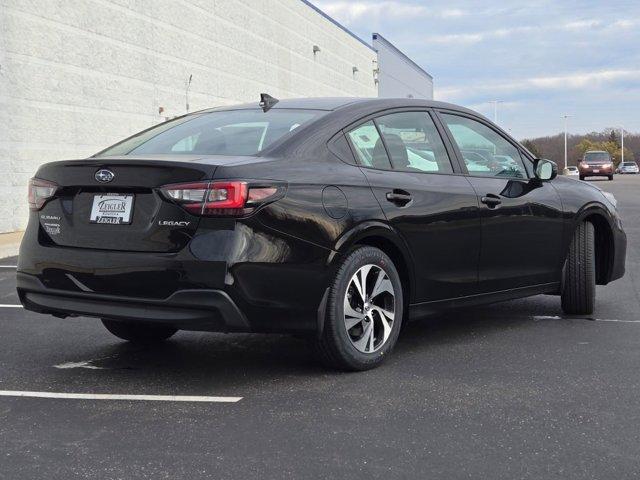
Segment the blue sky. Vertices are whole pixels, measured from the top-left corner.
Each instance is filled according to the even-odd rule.
[[[497,1],[454,1],[364,0],[360,1],[318,0],[313,3],[369,43],[373,32],[379,32],[435,77],[435,99],[464,105],[493,118],[492,100],[499,100],[498,123],[518,138],[558,133],[563,129],[563,114],[571,115],[568,129],[575,134],[622,125],[627,131],[640,132],[640,1],[529,1],[525,2]]]

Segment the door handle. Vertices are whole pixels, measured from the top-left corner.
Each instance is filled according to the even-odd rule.
[[[492,194],[488,194],[485,196],[481,197],[481,203],[485,204],[486,205],[490,208],[495,208],[500,205],[502,201],[498,195]]]
[[[391,192],[387,192],[386,199],[390,202],[395,204],[399,206],[404,206],[411,202],[412,198],[411,193],[399,189],[395,189]]]

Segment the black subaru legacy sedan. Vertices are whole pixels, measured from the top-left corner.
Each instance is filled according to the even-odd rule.
[[[403,323],[441,309],[499,301],[540,294],[559,295],[565,313],[585,315],[593,312],[597,284],[602,286],[624,275],[626,239],[613,196],[589,184],[558,176],[555,163],[534,157],[499,127],[472,111],[446,103],[408,99],[364,99],[330,98],[277,100],[264,94],[260,103],[205,110],[178,118],[141,132],[89,158],[44,164],[29,184],[30,221],[20,251],[17,282],[20,299],[27,310],[59,316],[99,317],[110,332],[125,340],[143,342],[163,341],[180,329],[231,332],[290,332],[311,338],[325,363],[339,369],[362,370],[379,365],[394,347]]]

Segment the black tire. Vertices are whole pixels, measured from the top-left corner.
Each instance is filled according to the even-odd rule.
[[[563,270],[561,293],[561,303],[563,311],[567,314],[582,315],[589,315],[593,313],[595,302],[596,287],[595,280],[596,275],[595,268],[594,233],[593,223],[583,222],[577,227],[570,245],[569,252]]]
[[[349,371],[364,371],[379,366],[394,348],[401,328],[404,310],[404,298],[401,281],[396,268],[391,259],[382,251],[374,247],[364,246],[355,249],[344,259],[330,287],[327,302],[323,332],[321,336],[316,342],[316,349],[320,359],[325,366],[335,369]],[[365,265],[376,265],[386,273],[394,291],[394,317],[390,333],[386,341],[376,350],[370,353],[361,352],[355,346],[345,324],[344,311],[344,301],[353,276]]]
[[[609,175],[611,176],[608,176],[608,180],[611,181],[613,180],[613,175]]]
[[[583,181],[585,180],[585,177],[584,176],[580,176],[579,179]]]
[[[160,325],[151,324],[140,322],[117,321],[106,319],[102,319],[102,323],[108,331],[117,337],[130,342],[135,343],[147,344],[160,342],[166,340],[177,332],[177,329]]]

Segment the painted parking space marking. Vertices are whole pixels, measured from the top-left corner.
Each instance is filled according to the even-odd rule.
[[[535,320],[582,320],[600,322],[605,322],[628,323],[640,323],[640,320],[611,319],[606,319],[587,317],[564,317],[556,315],[538,315],[531,317]]]
[[[23,308],[23,306],[19,304],[0,304],[0,308]]]
[[[634,320],[614,319],[600,319],[595,318],[591,319],[587,319],[585,320],[589,320],[601,322],[609,322],[628,323],[640,323],[640,320]]]
[[[52,367],[59,369],[73,369],[80,368],[98,370],[105,370],[109,368],[107,368],[94,365],[95,362],[98,362],[116,357],[116,355],[108,355],[110,356],[105,356],[94,359],[86,360],[74,361],[70,361],[55,365]]]
[[[243,397],[206,396],[161,395],[139,395],[117,394],[97,394],[75,393],[51,392],[25,391],[20,391],[0,390],[0,397],[46,398],[51,399],[102,400],[147,401],[174,402],[189,402],[212,403],[236,403],[243,399]]]
[[[67,362],[52,366],[58,369],[71,369],[80,368],[101,370],[105,368],[93,365],[92,364],[93,360],[89,360],[89,361]]]
[[[3,268],[13,269],[17,269],[17,266],[13,265],[0,265],[0,269]]]

